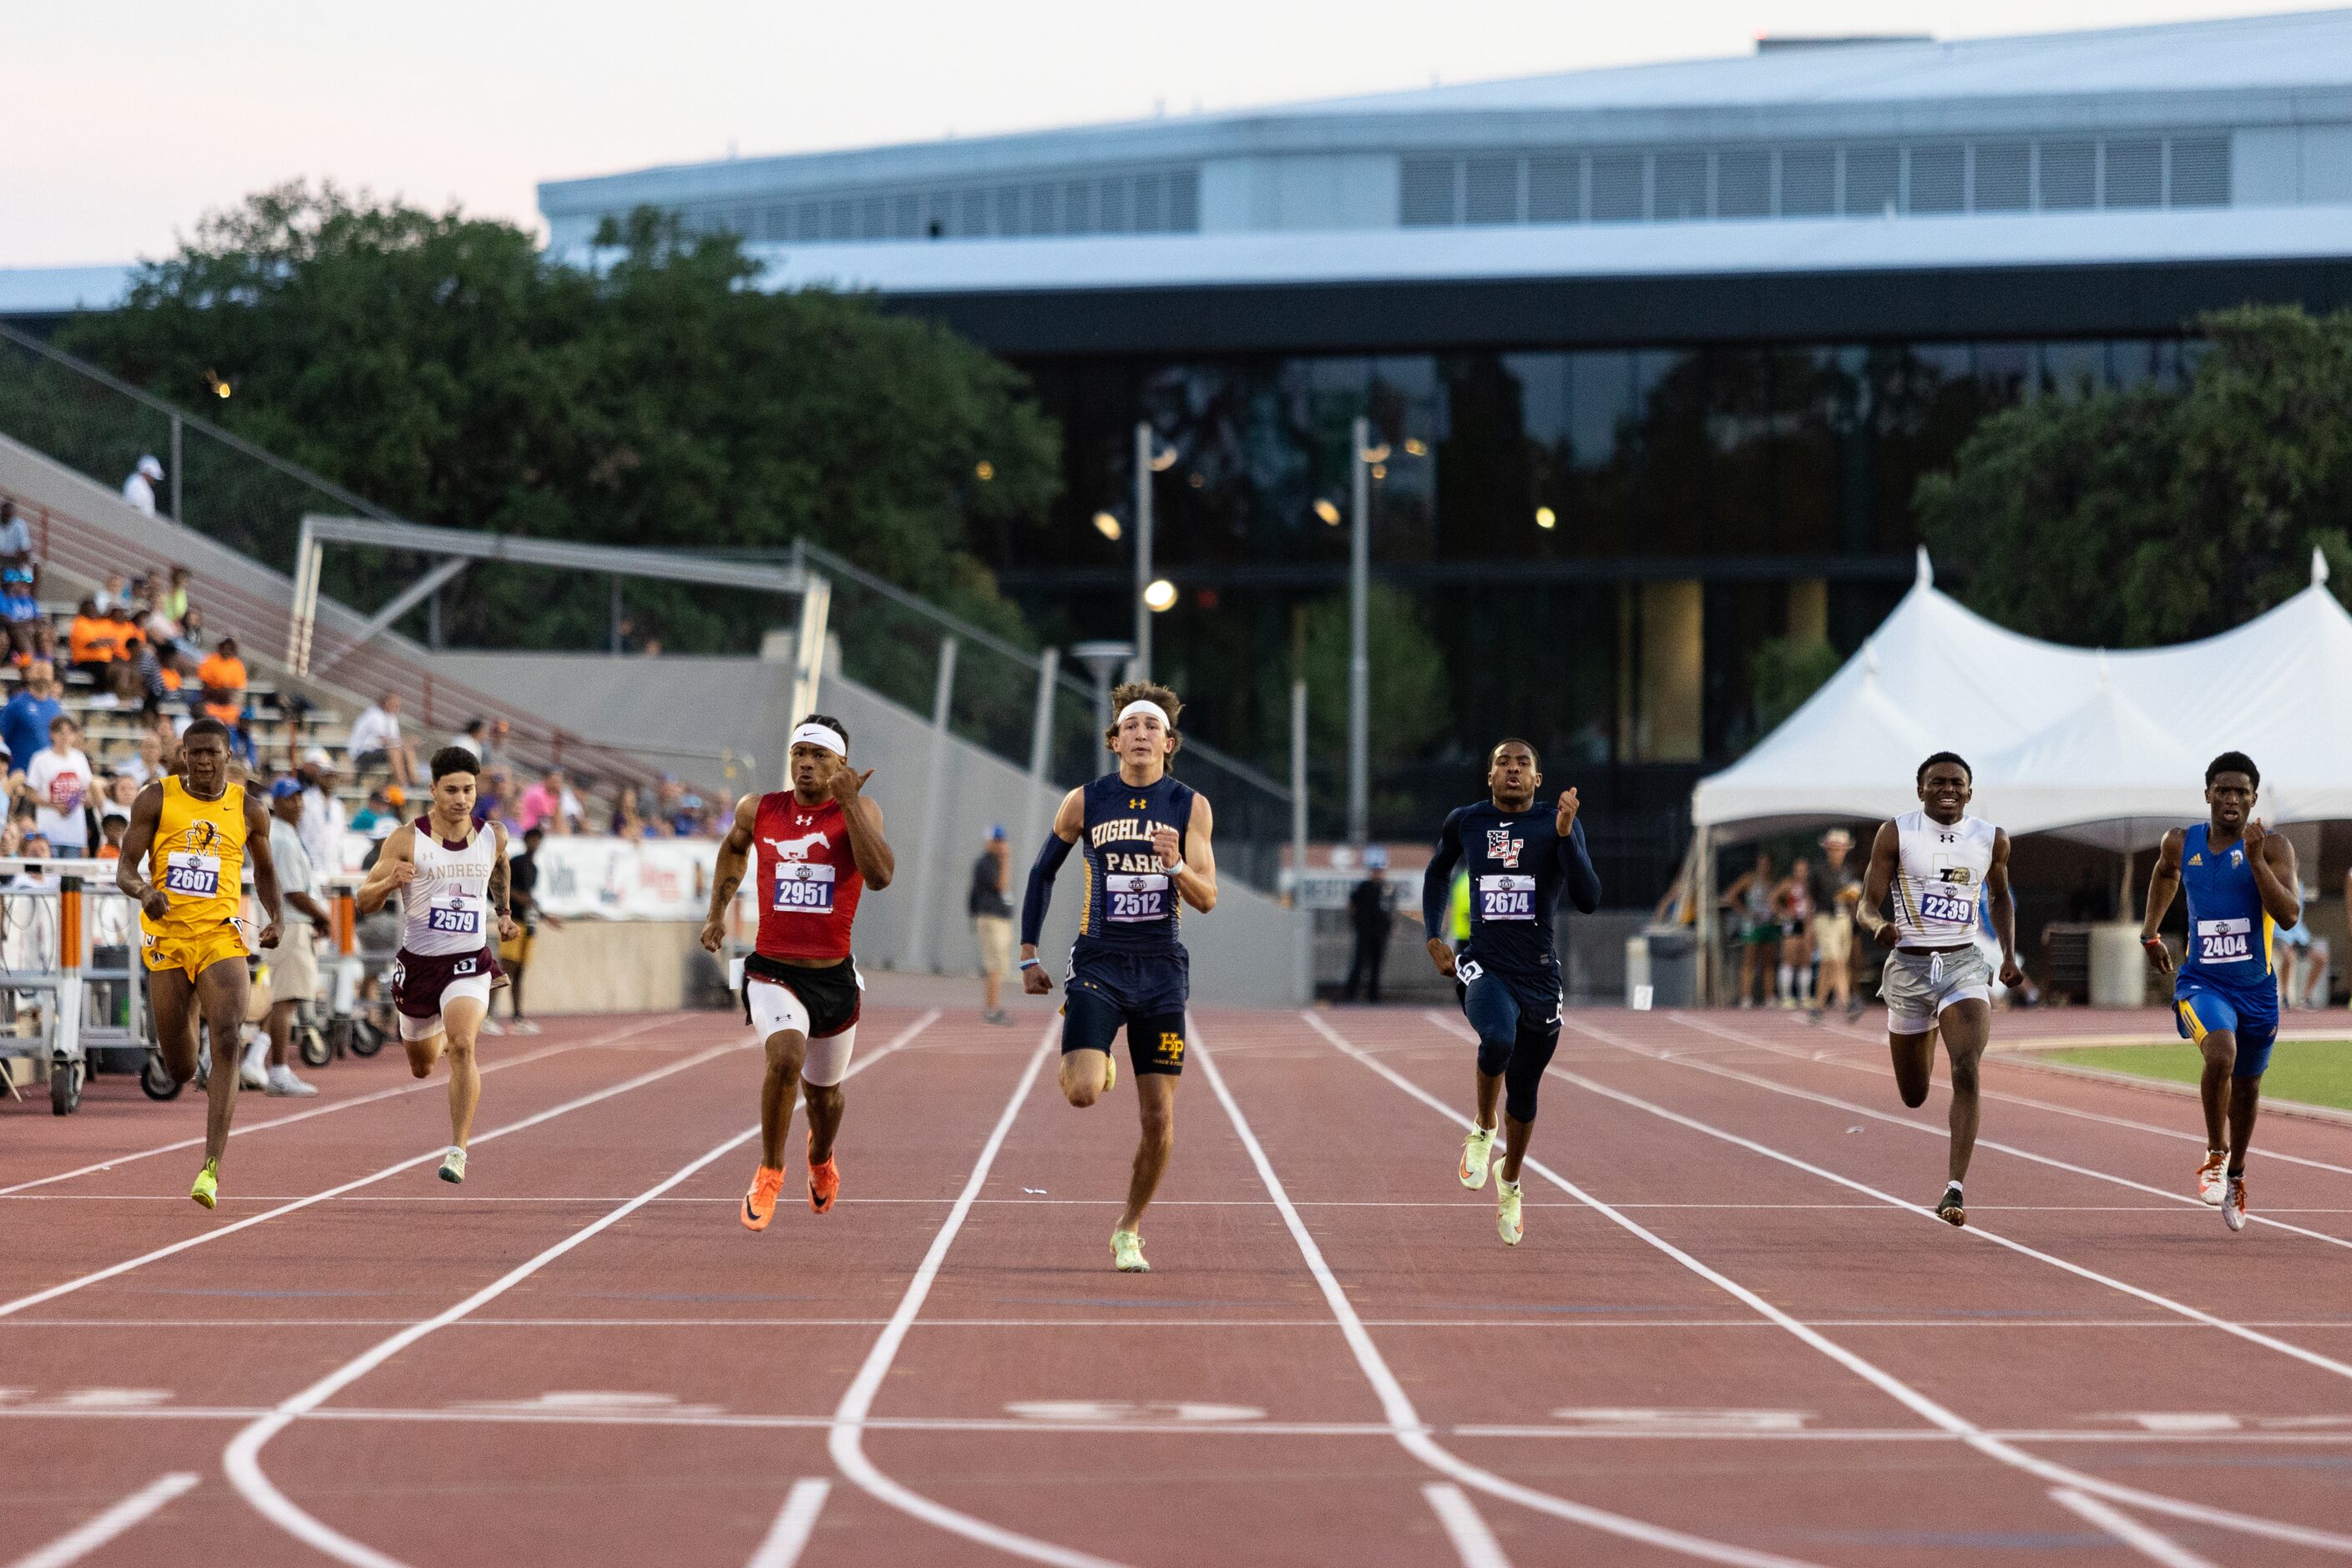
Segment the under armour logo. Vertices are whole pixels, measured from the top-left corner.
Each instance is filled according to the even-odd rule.
[[[1146,799],[1131,797],[1128,802],[1128,809],[1139,811],[1147,809],[1149,804]]]

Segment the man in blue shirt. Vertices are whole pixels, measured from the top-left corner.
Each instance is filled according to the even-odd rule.
[[[37,660],[27,668],[24,685],[0,710],[0,743],[5,744],[14,770],[22,771],[49,742],[49,725],[63,710],[53,666],[46,660]]]
[[[1489,800],[1459,808],[1448,816],[1423,879],[1423,906],[1429,952],[1440,973],[1454,979],[1464,1012],[1478,1036],[1475,1125],[1465,1140],[1457,1175],[1471,1191],[1483,1188],[1496,1131],[1496,1101],[1503,1100],[1505,1152],[1498,1177],[1497,1231],[1505,1244],[1517,1246],[1523,1235],[1519,1176],[1536,1112],[1539,1081],[1558,1045],[1562,992],[1554,926],[1563,888],[1579,911],[1598,908],[1601,889],[1577,819],[1580,801],[1574,788],[1560,793],[1554,806],[1536,806],[1541,776],[1531,744],[1510,738],[1490,753]],[[1458,862],[1468,872],[1470,898],[1470,940],[1458,955],[1442,937],[1452,878]]]
[[[2198,1174],[2200,1198],[2221,1207],[2229,1230],[2242,1230],[2247,1217],[2245,1167],[2264,1073],[2276,1038],[2280,1013],[2275,952],[2275,931],[2302,919],[2301,886],[2293,845],[2254,816],[2260,772],[2246,753],[2231,750],[2215,758],[2205,773],[2209,821],[2167,832],[2149,883],[2141,939],[2151,963],[2160,974],[2177,969],[2158,931],[2176,895],[2187,893],[2188,944],[2175,984],[2175,1020],[2180,1035],[2197,1043],[2203,1058],[2200,1089],[2208,1149]]]

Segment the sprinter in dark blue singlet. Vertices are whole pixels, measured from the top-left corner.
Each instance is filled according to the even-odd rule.
[[[2230,1230],[2242,1230],[2247,1216],[2245,1165],[2262,1081],[2279,1027],[2279,1001],[2274,953],[2275,933],[2301,919],[2300,884],[2293,845],[2252,816],[2261,775],[2243,752],[2228,752],[2214,759],[2205,773],[2210,821],[2166,834],[2148,890],[2141,941],[2159,973],[2175,967],[2158,930],[2177,891],[2186,889],[2189,944],[2175,984],[2176,1026],[2199,1046],[2205,1060],[2200,1084],[2209,1152],[2199,1172],[2200,1196],[2221,1206]]]
[[[1505,1244],[1517,1246],[1523,1233],[1519,1179],[1543,1074],[1558,1045],[1562,984],[1553,925],[1563,889],[1578,910],[1590,913],[1598,907],[1601,890],[1578,821],[1579,792],[1567,789],[1552,805],[1536,803],[1541,778],[1533,747],[1516,738],[1500,742],[1490,753],[1489,800],[1459,808],[1448,816],[1424,877],[1423,901],[1429,952],[1440,973],[1454,978],[1465,1013],[1478,1037],[1475,1125],[1465,1142],[1457,1173],[1465,1188],[1483,1188],[1496,1131],[1496,1101],[1503,1100],[1505,1151],[1498,1179],[1497,1230]],[[1439,935],[1456,864],[1469,878],[1471,935],[1458,955]]]
[[[1167,763],[1181,742],[1175,725],[1182,703],[1167,687],[1131,681],[1112,692],[1114,721],[1105,736],[1118,769],[1066,795],[1029,878],[1022,915],[1020,962],[1024,992],[1047,994],[1052,983],[1036,953],[1055,876],[1075,844],[1083,851],[1084,900],[1066,978],[1060,1084],[1072,1106],[1089,1107],[1116,1083],[1112,1040],[1124,1028],[1137,1087],[1142,1129],[1124,1211],[1110,1241],[1115,1267],[1124,1272],[1146,1272],[1139,1225],[1172,1151],[1174,1095],[1185,1048],[1190,959],[1178,936],[1182,904],[1205,914],[1217,901],[1212,814],[1207,799],[1167,774]]]

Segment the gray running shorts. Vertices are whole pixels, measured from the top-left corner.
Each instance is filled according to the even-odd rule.
[[[1891,952],[1886,960],[1879,988],[1888,1012],[1887,1030],[1894,1034],[1923,1034],[1932,1029],[1943,1010],[1959,1002],[1990,999],[1993,970],[1980,949],[1972,946],[1964,950],[1934,953]]]

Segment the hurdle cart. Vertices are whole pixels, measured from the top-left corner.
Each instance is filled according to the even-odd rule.
[[[180,1092],[154,1053],[149,1016],[135,955],[139,931],[136,903],[115,888],[113,861],[0,857],[0,1066],[11,1094],[20,1096],[17,1073],[6,1065],[16,1059],[46,1063],[52,1110],[58,1116],[74,1113],[93,1067],[138,1072],[150,1098],[169,1099]]]

